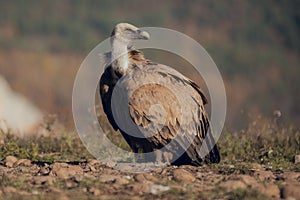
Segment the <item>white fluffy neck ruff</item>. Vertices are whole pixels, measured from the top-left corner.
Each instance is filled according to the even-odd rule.
[[[115,39],[112,42],[112,57],[111,55],[112,66],[113,70],[122,75],[124,75],[126,72],[128,68],[129,60],[128,62],[127,48],[127,44],[123,42],[125,41],[118,40],[117,38],[113,38]]]

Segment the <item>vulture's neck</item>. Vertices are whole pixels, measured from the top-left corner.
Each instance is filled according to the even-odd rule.
[[[129,61],[128,60],[127,49],[127,45],[117,39],[116,39],[112,41],[112,54],[111,59],[112,57],[112,66],[113,70],[122,75],[124,75],[126,72],[128,68]]]

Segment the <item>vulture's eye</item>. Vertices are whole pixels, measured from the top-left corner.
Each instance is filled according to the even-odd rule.
[[[135,31],[131,30],[133,29],[127,28],[126,27],[125,32],[133,33]]]

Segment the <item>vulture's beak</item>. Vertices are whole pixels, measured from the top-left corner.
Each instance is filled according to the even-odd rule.
[[[137,39],[148,40],[150,37],[149,33],[145,31],[141,31],[139,28],[137,31]]]

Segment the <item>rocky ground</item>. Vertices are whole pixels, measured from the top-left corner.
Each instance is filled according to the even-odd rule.
[[[231,165],[221,164],[209,166],[205,165],[200,167],[186,166],[171,166],[159,167],[151,172],[139,173],[130,173],[134,166],[124,164],[118,167],[122,171],[114,169],[116,163],[102,163],[97,160],[89,160],[80,162],[66,163],[58,163],[32,162],[27,159],[18,159],[13,156],[7,156],[0,166],[0,199],[108,199],[282,199],[300,199],[300,171],[288,171],[280,170],[273,172],[266,166],[255,163],[250,164],[241,162],[236,165]],[[137,167],[142,167],[142,163]]]
[[[135,165],[123,163],[115,163],[108,159],[104,161],[94,160],[92,155],[87,150],[77,135],[53,125],[51,120],[43,125],[40,131],[24,137],[19,137],[11,131],[4,131],[0,129],[0,199],[12,200],[17,199],[120,199],[264,199],[300,199],[300,131],[291,127],[279,126],[271,122],[263,123],[259,126],[255,123],[250,124],[248,129],[237,132],[229,133],[224,132],[218,143],[221,156],[221,163],[212,165],[204,165],[200,167],[186,166],[160,166],[150,163],[142,163]],[[123,138],[112,133],[107,129],[107,136],[111,136],[111,142],[125,149]],[[140,170],[142,173],[133,173]],[[104,148],[100,144],[98,148]],[[106,151],[105,147],[102,151]]]

